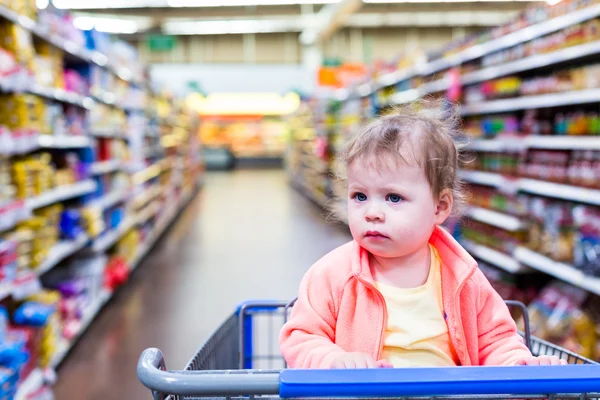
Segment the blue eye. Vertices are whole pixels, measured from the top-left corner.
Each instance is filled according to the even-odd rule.
[[[355,193],[354,196],[355,199],[361,202],[363,202],[367,200],[367,196],[363,193],[362,193],[358,192],[360,193]]]
[[[403,200],[400,195],[394,194],[390,194],[386,196],[387,198],[385,199],[393,203],[398,203],[402,200]]]

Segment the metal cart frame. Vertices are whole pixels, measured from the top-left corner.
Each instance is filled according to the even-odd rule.
[[[225,399],[240,398],[252,400],[256,397],[273,399],[284,398],[376,398],[461,399],[482,399],[539,398],[600,399],[600,364],[530,335],[527,309],[522,303],[507,301],[508,306],[522,308],[525,328],[523,334],[525,342],[534,355],[555,355],[574,365],[558,367],[464,367],[401,369],[351,370],[300,370],[286,369],[276,342],[276,352],[272,347],[266,352],[256,346],[257,317],[285,322],[294,302],[257,301],[243,303],[210,337],[182,371],[167,371],[163,355],[158,349],[146,349],[138,362],[137,373],[142,383],[152,390],[154,400],[171,400],[216,398]],[[279,361],[280,369],[259,367],[266,362],[270,365]]]

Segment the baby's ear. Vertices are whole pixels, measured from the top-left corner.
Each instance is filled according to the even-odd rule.
[[[435,215],[436,217],[436,224],[440,225],[445,222],[445,221],[450,215],[452,211],[454,201],[452,191],[449,189],[444,189],[440,194],[437,202]]]

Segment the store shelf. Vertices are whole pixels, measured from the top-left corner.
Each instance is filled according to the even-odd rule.
[[[36,197],[26,200],[26,207],[32,210],[50,205],[59,202],[88,194],[96,190],[97,185],[95,181],[91,180],[86,180],[74,184],[58,187]]]
[[[145,223],[150,219],[154,217],[159,211],[160,209],[160,204],[156,203],[152,203],[140,212],[138,217],[136,221],[136,224],[141,225]]]
[[[104,138],[125,139],[125,135],[119,131],[110,129],[100,130],[102,129],[95,129],[97,130],[92,130],[89,134],[93,137]]]
[[[31,217],[31,212],[25,205],[24,201],[17,201],[4,206],[5,207],[0,208],[0,232],[6,231],[12,229],[19,223]]]
[[[437,80],[433,81],[423,84],[419,89],[421,97],[422,96],[429,94],[437,93],[448,90],[450,87],[450,83],[449,79],[444,78]]]
[[[89,241],[89,237],[85,234],[81,234],[76,240],[72,241],[65,240],[60,242],[51,249],[45,261],[43,262],[34,270],[37,275],[41,276],[56,266],[62,261],[68,257],[74,254],[85,246]]]
[[[476,139],[472,140],[467,144],[467,148],[472,151],[491,152],[518,152],[529,148],[536,149],[567,150],[600,150],[600,136],[527,136],[525,137],[513,137],[499,138],[487,140],[483,139]]]
[[[517,179],[506,178],[499,174],[487,172],[475,171],[468,171],[460,170],[459,177],[463,180],[471,183],[502,188],[508,188],[538,195],[594,205],[600,205],[600,190],[587,188],[532,179],[523,178]]]
[[[40,148],[55,149],[67,149],[86,148],[91,146],[91,141],[89,137],[85,136],[61,136],[43,135],[38,136],[38,144]]]
[[[583,90],[530,96],[523,96],[512,98],[498,100],[486,101],[473,104],[466,104],[461,109],[461,114],[465,116],[523,110],[585,104],[600,102],[600,89]]]
[[[531,136],[526,138],[525,142],[527,148],[551,149],[555,149],[559,150],[563,149],[572,150],[600,150],[600,137],[596,136],[588,136],[590,137],[582,136]]]
[[[432,74],[484,56],[495,52],[515,46],[580,23],[600,16],[600,3],[580,10],[570,12],[566,14],[513,32],[493,40],[472,46],[462,51],[454,56],[441,59],[431,62],[420,68],[420,74],[427,75]]]
[[[526,228],[527,224],[523,222],[517,217],[499,212],[479,207],[472,206],[467,209],[466,214],[469,217],[474,220],[512,232],[521,230]]]
[[[158,162],[149,166],[133,175],[133,181],[135,185],[140,185],[146,182],[159,176],[165,167],[162,165],[167,162],[168,159],[166,159],[161,162]]]
[[[35,84],[28,87],[28,92],[49,99],[78,106],[84,108],[89,109],[95,104],[92,98],[86,96],[71,92],[58,88],[48,88]]]
[[[74,345],[87,329],[95,318],[106,304],[109,302],[112,297],[112,293],[107,291],[103,291],[97,300],[88,307],[83,316],[80,328],[79,330],[71,341],[67,341],[66,339],[62,339],[59,343],[57,351],[50,364],[51,368],[55,369],[60,365]]]
[[[106,161],[98,162],[92,164],[91,169],[92,174],[97,175],[106,174],[114,172],[119,170],[122,168],[122,164],[121,160],[110,160]]]
[[[458,176],[463,180],[471,183],[483,185],[488,186],[501,187],[505,183],[505,179],[502,175],[495,173],[479,171],[460,170]]]
[[[125,189],[118,190],[114,190],[100,198],[93,201],[88,205],[92,207],[97,207],[103,210],[110,208],[116,204],[120,202],[124,201],[128,198],[129,194],[129,190]]]
[[[518,247],[514,254],[516,259],[522,263],[531,267],[568,283],[586,290],[600,296],[600,279],[598,278],[586,275],[581,271],[576,269],[571,265],[555,261],[543,255],[524,247]]]
[[[466,250],[474,257],[504,270],[510,273],[515,274],[529,272],[528,268],[522,266],[519,261],[509,255],[493,249],[464,239],[461,243]]]
[[[107,56],[97,51],[91,51],[76,43],[51,32],[47,28],[28,17],[20,15],[4,6],[0,6],[0,17],[4,18],[12,22],[21,26],[43,40],[62,50],[67,54],[79,60],[106,68],[121,79],[127,82],[135,84],[141,84],[134,77],[132,72],[128,68],[118,67],[111,65]]]
[[[600,53],[600,41],[596,41],[589,43],[570,47],[545,54],[535,55],[518,60],[484,68],[478,71],[466,74],[461,77],[461,85],[470,85],[505,76],[517,73],[545,67],[593,55]]]
[[[133,217],[129,216],[120,223],[118,227],[107,232],[106,232],[98,238],[93,241],[92,246],[92,250],[95,252],[103,252],[107,250],[111,247],[123,236],[135,225],[137,221],[137,217]]]
[[[394,94],[391,98],[391,104],[394,105],[404,104],[412,102],[420,98],[421,96],[421,91],[417,89],[408,89],[410,90],[401,91]]]
[[[154,199],[162,193],[162,188],[159,184],[155,184],[148,187],[143,190],[137,195],[135,197],[133,201],[135,207],[142,207],[150,201]]]
[[[39,367],[30,372],[26,379],[19,384],[17,391],[15,395],[14,400],[28,400],[29,396],[44,386],[44,376],[43,372]]]
[[[591,189],[556,183],[542,181],[531,179],[521,179],[519,183],[519,189],[526,192],[539,195],[567,200],[596,205],[600,205],[600,190]]]

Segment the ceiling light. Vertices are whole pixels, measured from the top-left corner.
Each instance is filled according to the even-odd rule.
[[[47,8],[49,4],[49,0],[36,0],[36,5],[38,9],[42,10]]]
[[[135,8],[158,7],[167,7],[167,0],[111,0],[93,1],[71,0],[53,0],[53,3],[56,8],[63,9],[101,9],[124,8]]]
[[[74,18],[73,23],[78,29],[87,30],[96,29],[97,31],[118,34],[132,34],[139,31],[139,27],[137,21],[123,19],[109,18],[95,17],[82,16]]]
[[[476,2],[526,2],[545,1],[543,0],[363,0],[364,3],[390,4],[393,3],[453,3]]]
[[[328,4],[340,2],[342,0],[167,0],[168,5],[171,7],[220,7],[243,6],[255,6],[278,5],[318,4]]]
[[[300,32],[304,27],[304,23],[302,19],[295,18],[280,20],[269,19],[259,20],[214,20],[192,21],[181,21],[173,20],[165,22],[162,27],[165,34],[184,35],[210,35],[233,34],[260,33],[289,32]]]
[[[311,4],[327,4],[340,2],[342,0],[113,0],[93,1],[71,0],[54,0],[53,2],[56,7],[62,9],[103,9],[136,8],[184,7],[217,7],[240,6],[288,5]]]

